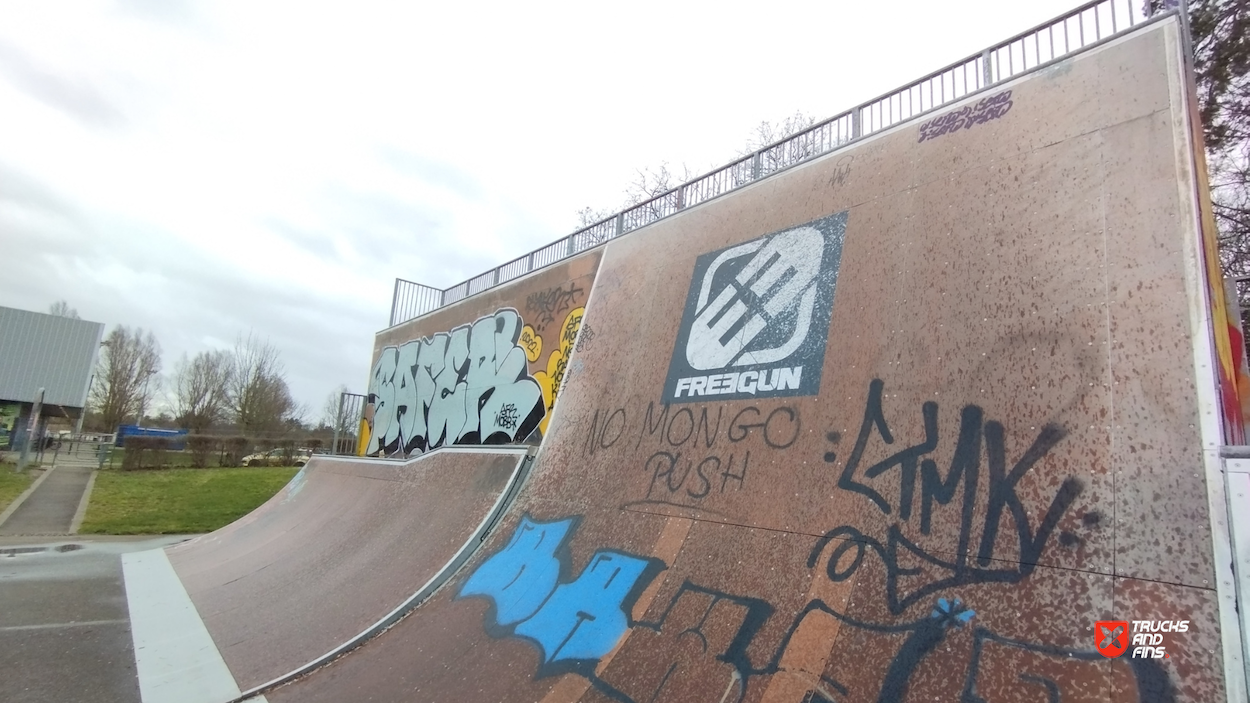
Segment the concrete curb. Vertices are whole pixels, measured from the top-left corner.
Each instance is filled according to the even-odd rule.
[[[71,522],[69,533],[73,535],[77,534],[85,517],[94,485],[99,472],[97,470],[92,472],[82,494],[79,504]]]
[[[55,467],[47,469],[43,474],[32,483],[30,487],[20,495],[2,512],[0,512],[0,528],[9,518],[41,484],[55,469]]]

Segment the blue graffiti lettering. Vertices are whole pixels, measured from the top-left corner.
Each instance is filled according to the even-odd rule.
[[[627,616],[621,607],[629,593],[649,565],[650,561],[614,551],[600,551],[593,556],[590,563],[576,581],[558,586],[551,597],[534,616],[516,627],[515,634],[533,639],[542,648],[547,664],[562,660],[598,659],[612,650],[629,628]]]
[[[543,523],[523,517],[511,539],[503,549],[486,560],[467,580],[459,593],[459,597],[480,596],[489,598],[493,603],[493,626],[506,628],[532,617],[555,591],[560,576],[561,562],[555,555],[567,538],[575,520],[569,519]]]
[[[494,637],[521,637],[535,646],[542,655],[539,677],[573,670],[592,675],[597,662],[615,648],[633,625],[631,611],[642,591],[665,566],[660,560],[612,550],[598,550],[576,580],[569,580],[569,557],[566,543],[576,529],[577,517],[545,523],[524,516],[506,546],[483,562],[461,587],[457,598],[477,596],[489,599],[493,607],[487,615],[486,630]]]

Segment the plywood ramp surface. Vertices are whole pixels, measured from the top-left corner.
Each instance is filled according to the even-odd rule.
[[[401,604],[444,568],[472,537],[506,489],[525,451],[488,452],[440,451],[406,464],[314,458],[286,488],[251,514],[222,530],[167,549],[169,559],[226,663],[244,691],[292,671],[357,636]]]
[[[271,701],[879,701],[1216,701],[1225,698],[1201,440],[1192,292],[1198,257],[1191,150],[1175,21],[1167,20],[936,113],[946,122],[910,123],[682,213],[608,244],[589,295],[579,337],[532,474],[512,508],[473,561],[429,602],[385,634],[321,670],[268,694]],[[1186,630],[1165,634],[1167,658],[1104,657],[1097,621],[1187,621]]]

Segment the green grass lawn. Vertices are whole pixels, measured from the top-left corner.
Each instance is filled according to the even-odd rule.
[[[28,488],[34,478],[29,470],[18,474],[13,471],[14,465],[5,463],[0,465],[0,512],[7,508],[20,494]]]
[[[79,533],[104,534],[183,534],[208,532],[224,526],[246,514],[270,498],[288,482],[299,469],[284,467],[275,468],[178,469],[122,472],[104,471],[98,473],[88,509]]]

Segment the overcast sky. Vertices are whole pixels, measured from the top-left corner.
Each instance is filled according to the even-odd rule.
[[[251,330],[280,348],[293,394],[318,419],[326,395],[339,384],[364,391],[374,333],[387,325],[394,277],[445,288],[573,231],[580,207],[616,208],[636,170],[669,162],[701,170],[731,160],[761,120],[777,121],[797,111],[825,118],[1073,8],[1072,0],[857,3],[824,1],[563,3],[178,2],[171,0],[107,2],[0,2],[0,305],[42,311],[63,298],[87,320],[152,329],[163,348],[166,371],[184,354],[227,347]]]

